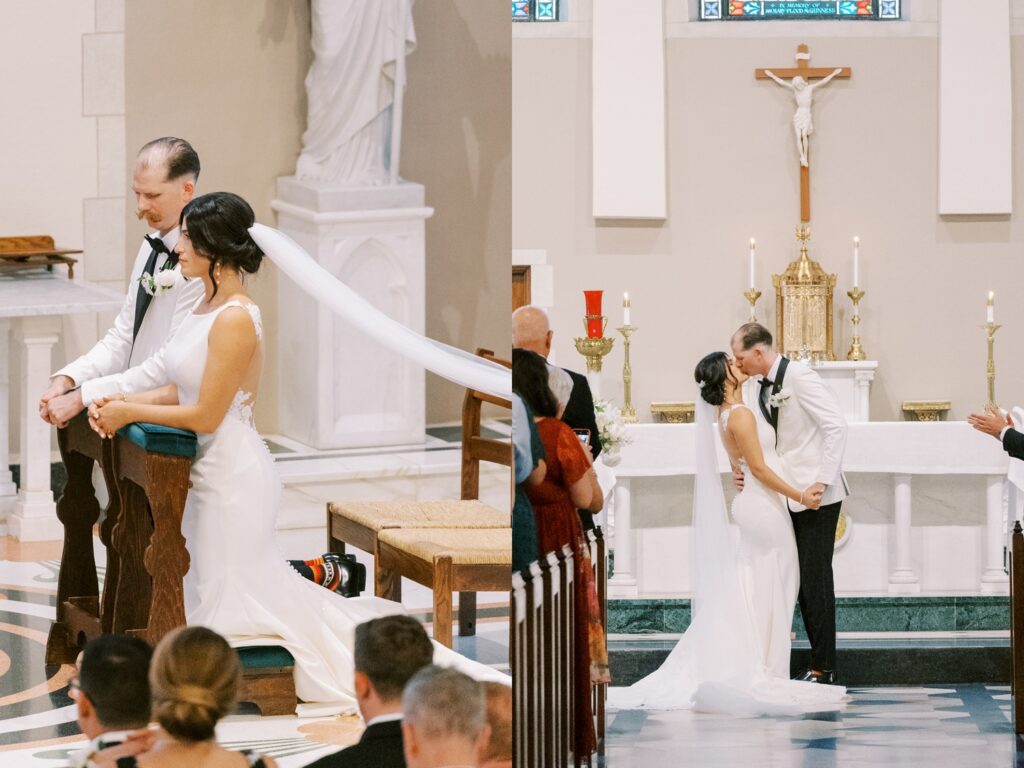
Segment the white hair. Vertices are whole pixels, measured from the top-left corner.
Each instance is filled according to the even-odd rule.
[[[570,375],[563,369],[548,363],[548,385],[562,409],[567,405],[573,388],[573,381]]]
[[[479,737],[486,723],[486,707],[483,686],[463,673],[451,668],[429,665],[415,674],[407,684],[402,697],[402,708],[404,720],[428,741],[456,735],[472,741]]]

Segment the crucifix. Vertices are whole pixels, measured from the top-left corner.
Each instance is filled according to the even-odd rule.
[[[809,136],[813,130],[811,110],[813,91],[824,86],[834,78],[848,78],[853,74],[850,67],[833,68],[813,68],[809,66],[810,55],[807,44],[800,44],[797,48],[796,57],[797,67],[772,70],[766,69],[755,69],[756,79],[770,79],[782,86],[792,90],[797,106],[793,119],[793,127],[800,157],[800,217],[802,223],[808,223],[810,219],[809,176]],[[811,83],[811,79],[818,79],[818,82]]]

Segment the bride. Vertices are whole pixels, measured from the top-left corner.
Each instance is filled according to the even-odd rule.
[[[743,403],[742,385],[747,378],[724,351],[705,356],[694,370],[701,397],[697,414],[697,466],[693,511],[695,583],[692,623],[662,666],[629,688],[611,688],[608,706],[620,709],[688,709],[744,715],[779,715],[838,709],[845,699],[845,688],[790,680],[790,630],[799,587],[797,551],[792,525],[781,494],[813,510],[820,506],[821,494],[795,489],[778,475],[774,431]],[[744,487],[732,505],[733,526],[727,516],[714,436],[716,423],[732,466],[744,472]]]
[[[181,529],[192,561],[184,582],[187,624],[207,626],[228,638],[232,645],[282,645],[294,656],[296,693],[302,701],[331,704],[333,709],[355,709],[352,648],[355,625],[376,617],[404,611],[400,604],[372,597],[347,599],[310,582],[292,571],[274,545],[275,520],[281,497],[281,483],[272,459],[252,420],[264,355],[260,312],[245,291],[243,276],[257,272],[264,254],[248,232],[255,222],[251,207],[237,195],[222,192],[204,195],[191,201],[181,213],[181,237],[177,249],[182,276],[203,281],[205,294],[160,353],[121,376],[122,395],[89,406],[90,423],[103,437],[110,437],[126,423],[147,422],[194,431],[198,436],[199,450],[193,465]],[[457,667],[479,679],[508,680],[495,670],[468,660],[435,642],[435,663]]]

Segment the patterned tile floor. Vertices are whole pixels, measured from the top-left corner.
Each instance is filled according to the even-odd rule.
[[[71,667],[45,667],[44,648],[53,617],[61,543],[21,544],[12,539],[0,537],[0,766],[7,768],[64,767],[68,754],[85,744],[75,721],[75,708],[67,694]],[[316,718],[278,717],[267,718],[243,713],[226,719],[218,729],[218,741],[230,748],[252,748],[276,758],[283,768],[295,768],[359,739],[363,726],[357,716]],[[508,670],[508,619],[486,617],[494,613],[507,615],[507,609],[494,611],[482,606],[477,637],[455,639],[456,650],[499,669]]]
[[[620,768],[685,765],[712,768],[799,768],[926,766],[933,768],[978,768],[1024,766],[1024,747],[1016,740],[1011,723],[1009,687],[965,685],[906,688],[851,688],[851,701],[845,711],[792,718],[737,718],[687,712],[622,711],[609,715],[606,766]]]

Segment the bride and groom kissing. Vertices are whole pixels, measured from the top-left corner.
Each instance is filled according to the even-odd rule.
[[[749,715],[781,715],[841,708],[847,695],[836,679],[835,595],[832,568],[834,540],[841,504],[848,491],[841,465],[848,430],[836,397],[813,369],[777,354],[770,331],[756,323],[746,323],[731,338],[731,353],[713,352],[699,362],[694,373],[700,392],[697,413],[697,466],[693,507],[694,596],[691,625],[661,667],[631,687],[611,689],[608,704],[618,709],[688,709]],[[811,668],[790,680],[792,610],[798,601],[811,647]],[[737,491],[729,519],[717,460],[716,426],[730,462]]]

